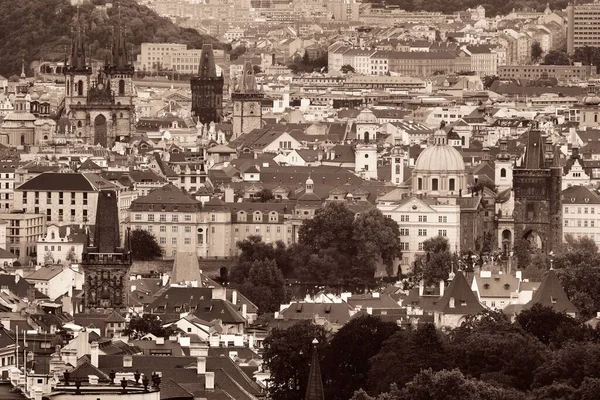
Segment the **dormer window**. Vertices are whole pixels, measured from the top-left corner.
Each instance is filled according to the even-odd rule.
[[[556,298],[551,296],[551,302],[552,304],[556,304],[557,303],[557,299]]]
[[[489,286],[491,286],[487,283],[484,284],[484,289],[489,289]]]
[[[263,217],[261,212],[259,211],[255,211],[253,215],[253,221],[256,222],[262,222]]]
[[[465,299],[461,299],[460,301],[460,305],[462,306],[466,306],[467,303]]]

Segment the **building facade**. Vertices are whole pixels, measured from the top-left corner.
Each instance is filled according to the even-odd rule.
[[[191,78],[192,102],[192,114],[201,125],[209,124],[212,122],[217,123],[221,121],[223,109],[223,90],[224,80],[223,76],[217,76],[216,66],[215,64],[212,45],[208,44],[204,44],[202,50],[198,71],[198,76]]]

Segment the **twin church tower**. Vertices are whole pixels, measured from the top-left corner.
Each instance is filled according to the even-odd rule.
[[[221,122],[223,115],[223,93],[224,79],[222,74],[218,76],[214,58],[212,44],[204,44],[201,53],[198,75],[191,79],[192,101],[192,113],[198,123],[203,125]],[[233,105],[233,139],[254,129],[262,127],[262,101],[265,95],[257,89],[255,74],[252,63],[247,61],[244,65],[241,77],[235,80],[233,92],[231,98]]]
[[[60,117],[65,117],[69,120],[70,128],[68,135],[87,144],[98,145],[110,148],[114,143],[128,137],[135,129],[135,110],[134,99],[137,95],[133,83],[134,67],[128,51],[120,23],[113,38],[111,52],[106,58],[103,68],[95,74],[86,56],[86,46],[83,33],[79,21],[72,43],[71,54],[67,61],[64,104],[60,108]]]

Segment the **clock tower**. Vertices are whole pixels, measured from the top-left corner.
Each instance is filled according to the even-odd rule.
[[[251,62],[247,61],[244,66],[243,72],[236,90],[232,93],[233,109],[233,135],[232,139],[236,138],[255,129],[260,129],[262,126],[262,101],[265,95],[257,89],[253,67]]]

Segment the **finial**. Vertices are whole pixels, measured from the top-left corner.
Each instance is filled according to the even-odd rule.
[[[319,342],[315,337],[312,342],[312,344],[316,346]]]

